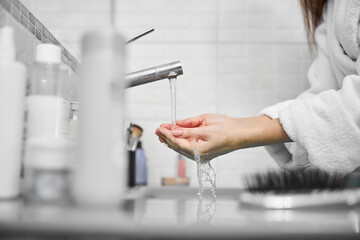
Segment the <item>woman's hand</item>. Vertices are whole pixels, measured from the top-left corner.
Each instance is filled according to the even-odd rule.
[[[183,120],[176,121],[176,128],[172,131],[172,124],[163,124],[157,129],[155,133],[159,138],[159,140],[167,145],[174,150],[194,160],[194,144],[196,144],[202,160],[210,160],[218,156],[238,149],[287,141],[291,141],[284,131],[278,119],[271,119],[265,116],[261,116],[249,118],[233,118],[225,115],[211,114],[204,114],[199,116]]]

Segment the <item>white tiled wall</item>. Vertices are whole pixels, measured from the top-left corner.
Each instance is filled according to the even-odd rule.
[[[296,96],[307,87],[306,72],[311,61],[307,47],[298,0],[115,0],[116,26],[128,37],[153,26],[156,31],[128,46],[128,71],[134,71],[179,60],[183,63],[184,75],[179,78],[177,84],[177,118],[184,118],[207,112],[226,114],[237,117],[253,116],[266,106]],[[162,176],[174,176],[176,172],[176,154],[159,143],[154,131],[162,122],[170,122],[170,94],[168,81],[160,81],[147,85],[141,86],[127,90],[128,119],[144,127],[143,144],[148,160],[150,185],[158,187]],[[75,56],[80,57],[79,43],[82,34],[86,29],[107,27],[110,23],[111,4],[110,0],[22,0],[25,4]],[[217,174],[217,186],[224,187],[241,186],[241,176],[247,173],[277,167],[262,147],[233,152],[211,161]],[[195,163],[189,161],[187,174],[191,179],[191,185],[197,186]]]
[[[22,25],[15,19],[11,16],[11,14],[4,9],[0,7],[0,26],[8,25],[14,28],[16,38],[15,39],[15,43],[17,51],[17,55],[16,58],[23,63],[29,67],[32,63],[36,45],[39,44],[40,41],[34,37],[31,33],[26,30],[23,25]],[[28,76],[30,76],[30,71],[27,71]]]

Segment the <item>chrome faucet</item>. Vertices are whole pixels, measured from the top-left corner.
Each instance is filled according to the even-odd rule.
[[[128,88],[160,80],[164,79],[168,79],[175,78],[178,76],[183,74],[182,66],[180,61],[170,63],[142,70],[125,75],[126,88]],[[154,31],[155,29],[151,28],[133,37],[125,43],[128,44]]]
[[[130,73],[125,76],[126,88],[128,88],[144,84],[164,79],[168,79],[175,78],[178,76],[183,74],[183,71],[182,66],[180,61],[170,63],[154,67],[139,71],[131,73]]]

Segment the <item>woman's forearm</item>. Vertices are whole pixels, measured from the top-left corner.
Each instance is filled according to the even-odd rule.
[[[272,119],[264,115],[259,116],[246,119],[242,118],[238,120],[242,127],[240,128],[242,132],[237,134],[242,138],[237,139],[237,148],[243,148],[259,146],[285,142],[290,142],[292,141],[288,136],[284,130],[278,118],[276,119]]]

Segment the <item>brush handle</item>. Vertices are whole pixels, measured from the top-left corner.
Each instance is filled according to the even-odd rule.
[[[148,34],[154,31],[154,28],[151,28],[147,30],[141,33],[140,33],[126,41],[126,44],[128,44]]]

